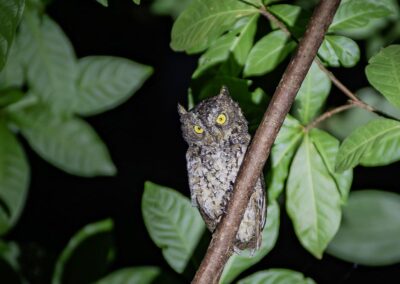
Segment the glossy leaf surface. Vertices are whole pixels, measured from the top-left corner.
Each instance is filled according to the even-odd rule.
[[[137,63],[127,59],[123,58],[107,56],[89,56],[79,60],[79,70],[78,93],[74,107],[74,111],[83,115],[91,115],[103,112],[113,108],[128,99],[139,88],[152,72],[152,68]]]
[[[371,58],[367,67],[366,68],[366,73],[368,80],[371,84],[374,87],[385,96],[387,100],[395,106],[400,109],[400,45],[393,45],[381,50],[378,54]]]
[[[28,163],[24,151],[14,135],[7,127],[4,121],[0,120],[0,235],[4,234],[15,224],[23,209],[28,191],[29,180],[30,172]]]
[[[399,145],[398,139],[400,136],[400,122],[393,120],[381,118],[370,121],[365,125],[358,128],[349,136],[345,139],[340,147],[336,163],[336,170],[341,171],[354,167],[364,159],[366,163],[384,164],[393,161],[393,159],[398,159],[400,154],[397,145]],[[371,158],[377,158],[374,162]]]
[[[241,1],[231,0],[221,0],[217,1],[211,0],[194,0],[182,13],[175,22],[172,30],[171,41],[171,47],[176,51],[193,51],[200,52],[206,48],[219,36],[225,31],[229,29],[236,21],[242,17],[258,13],[258,9]]]
[[[189,199],[172,189],[155,184],[147,181],[142,199],[142,212],[145,224],[150,236],[157,246],[161,248],[164,258],[173,269],[181,274],[192,259],[192,255],[205,229],[205,225],[197,209],[191,206]]]
[[[308,136],[306,135],[293,160],[291,166],[287,184],[287,194],[286,209],[293,223],[296,234],[303,246],[317,258],[321,258],[323,252],[334,236],[339,227],[341,215],[340,200],[340,196],[335,181],[330,174],[316,148]]]
[[[362,190],[351,193],[347,206],[344,207],[343,218],[339,231],[329,246],[327,252],[330,254],[347,261],[364,265],[379,266],[388,265],[400,262],[400,244],[399,237],[400,231],[400,220],[397,213],[400,212],[400,195],[395,193],[376,190]]]
[[[53,284],[78,284],[91,283],[103,276],[113,259],[114,251],[114,242],[112,233],[113,227],[113,222],[109,218],[95,223],[88,224],[78,231],[70,240],[57,260],[52,280]]]

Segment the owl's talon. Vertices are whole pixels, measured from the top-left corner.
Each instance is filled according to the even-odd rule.
[[[240,255],[242,251],[242,250],[235,246],[233,248],[234,253],[238,255]]]

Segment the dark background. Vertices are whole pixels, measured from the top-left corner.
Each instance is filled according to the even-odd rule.
[[[24,272],[33,283],[47,283],[52,272],[52,264],[73,234],[86,224],[109,217],[115,221],[115,236],[117,247],[117,259],[112,269],[130,266],[155,265],[171,270],[163,259],[161,251],[151,240],[143,224],[140,207],[144,181],[148,180],[173,188],[189,196],[186,174],[185,157],[186,146],[181,137],[176,106],[178,102],[185,103],[191,75],[196,66],[197,57],[174,52],[169,48],[170,34],[173,21],[170,17],[152,15],[146,2],[139,6],[134,5],[131,0],[111,0],[108,8],[103,7],[94,0],[55,0],[48,7],[47,12],[63,29],[72,42],[78,57],[90,55],[112,55],[126,57],[154,68],[154,74],[129,101],[113,110],[87,119],[95,128],[107,145],[118,170],[117,177],[81,178],[69,175],[51,166],[40,158],[23,142],[29,158],[32,174],[30,190],[26,206],[18,224],[6,238],[21,243],[23,268]],[[300,271],[320,283],[391,283],[400,276],[400,265],[375,268],[360,266],[342,261],[325,254],[322,261],[317,260],[302,248],[295,236],[289,219],[282,207],[279,239],[273,251],[262,261],[245,274],[273,267],[289,268]],[[393,191],[399,167],[398,163],[389,167],[367,168],[358,167],[355,171],[353,189],[375,188]],[[357,67],[349,69],[339,69],[334,73],[353,90],[367,85],[362,68],[366,62],[360,62]],[[332,102],[339,101],[340,94],[333,89]]]

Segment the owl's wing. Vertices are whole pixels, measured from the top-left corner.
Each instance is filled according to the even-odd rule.
[[[191,191],[191,205],[194,207],[199,207],[197,201],[196,196],[192,190]]]
[[[266,192],[265,181],[263,173],[262,172],[260,176],[261,188],[260,197],[261,197],[259,201],[260,208],[261,220],[260,225],[261,231],[263,230],[266,222],[267,212],[267,201]]]
[[[197,205],[197,206],[202,217],[205,222],[208,229],[212,232],[214,232],[215,229],[221,218],[221,216],[216,219],[218,220],[215,220],[209,217],[204,211],[202,207]],[[197,197],[196,199],[196,205],[197,203]]]
[[[186,158],[187,162],[186,167],[187,165],[187,169],[189,184],[191,200],[191,205],[194,207],[199,207],[197,202],[196,193],[194,189],[195,184],[197,184],[197,182],[195,179],[194,174],[199,167],[199,163],[197,159],[193,158],[193,154],[189,148],[186,154]]]
[[[259,180],[260,182],[260,186],[256,186],[255,188],[257,196],[256,203],[257,201],[257,208],[259,209],[256,217],[258,221],[259,219],[259,225],[257,229],[256,236],[256,249],[258,249],[261,247],[262,239],[262,234],[266,221],[267,208],[266,207],[266,194],[264,177],[262,173],[261,174]]]

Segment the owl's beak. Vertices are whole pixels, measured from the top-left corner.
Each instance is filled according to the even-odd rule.
[[[223,134],[222,132],[217,130],[218,131],[213,131],[212,135],[214,142],[219,143],[220,143],[223,138]]]

